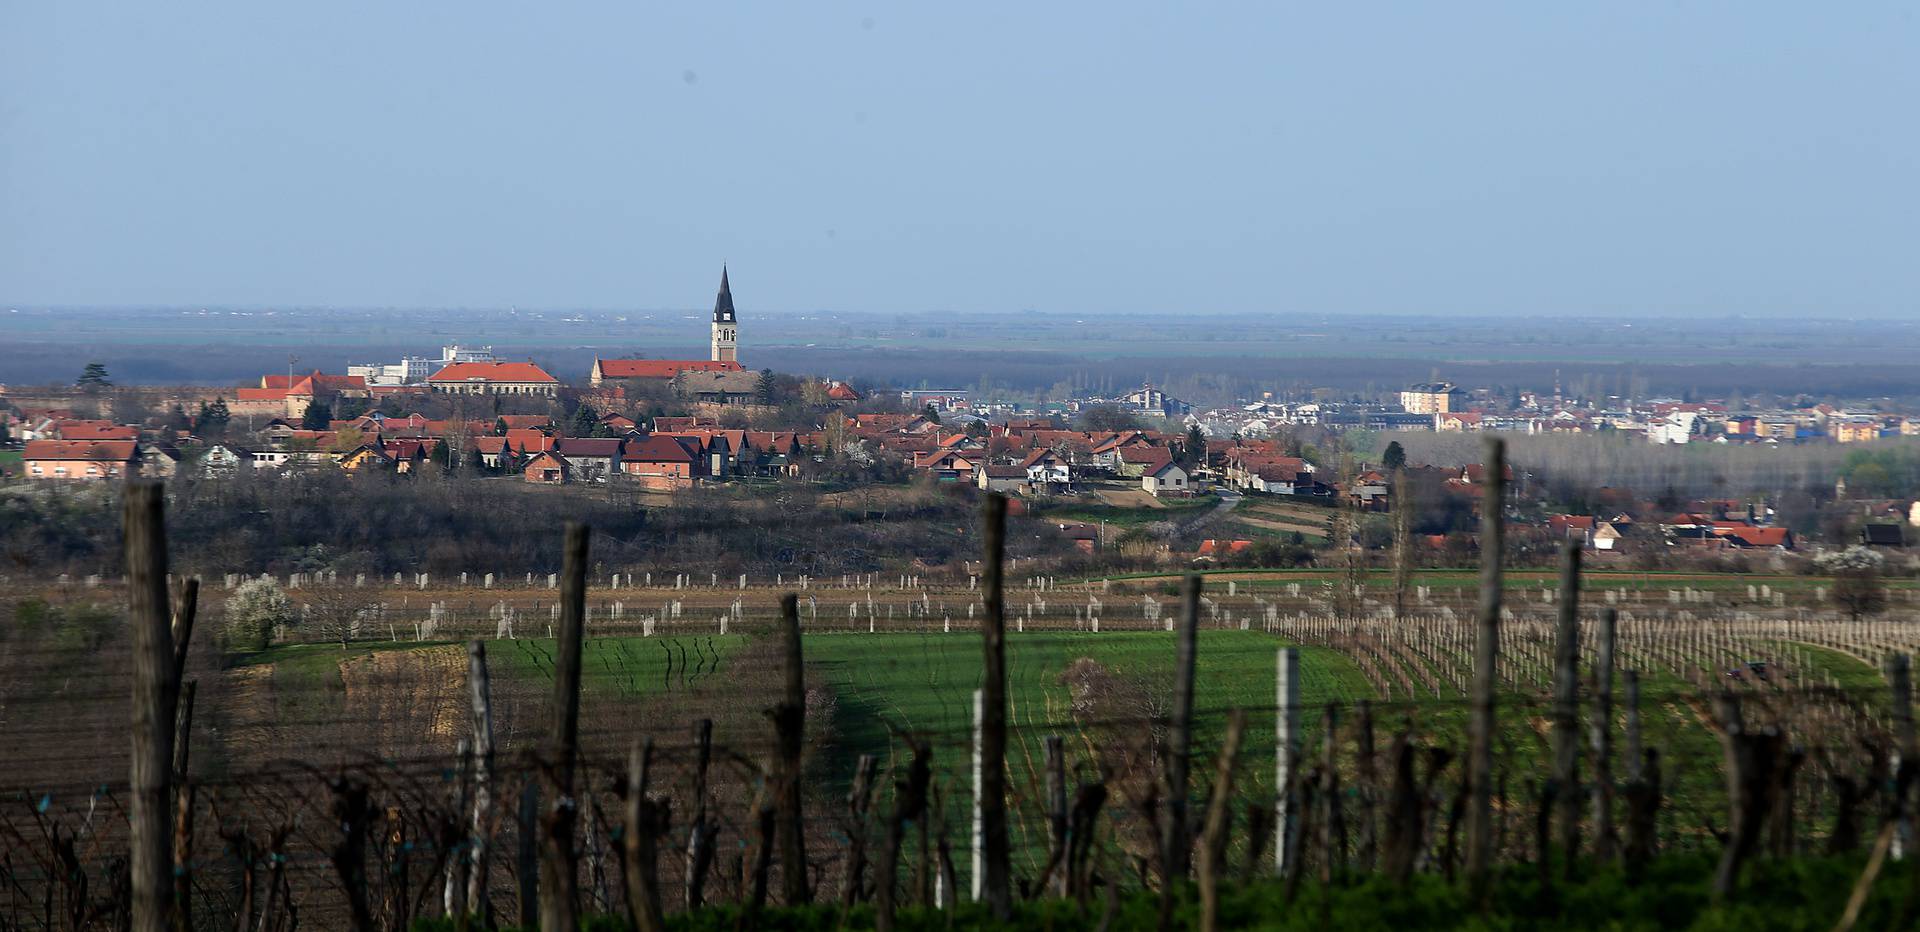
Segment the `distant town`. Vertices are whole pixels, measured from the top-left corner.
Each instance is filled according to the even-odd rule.
[[[348,364],[341,373],[299,369],[295,358],[249,385],[146,389],[116,386],[104,365],[86,364],[72,385],[6,388],[0,398],[0,473],[23,482],[86,482],[141,476],[220,482],[245,474],[290,475],[329,469],[356,476],[446,474],[547,486],[619,487],[656,494],[745,481],[967,485],[1041,503],[1082,499],[1104,507],[1244,496],[1309,503],[1321,512],[1241,510],[1217,538],[1189,542],[1203,558],[1227,559],[1267,535],[1306,544],[1330,539],[1326,505],[1389,514],[1402,490],[1425,482],[1426,547],[1471,549],[1475,464],[1431,465],[1407,458],[1414,435],[1592,436],[1612,444],[1751,446],[1859,445],[1920,434],[1920,415],[1826,402],[1761,407],[1731,399],[1596,397],[1555,385],[1539,388],[1463,388],[1445,380],[1413,384],[1373,401],[1328,390],[1196,405],[1146,381],[1133,390],[1038,402],[965,388],[907,388],[749,368],[750,346],[724,269],[708,328],[709,353],[705,359],[596,358],[586,372],[562,376],[479,345],[449,344],[436,354]],[[1797,536],[1777,515],[1780,496],[1692,498],[1651,488],[1605,488],[1581,509],[1568,508],[1523,474],[1513,488],[1534,500],[1532,522],[1546,534],[1577,537],[1596,551],[1624,552],[1654,544],[1695,548],[1794,550]],[[1856,528],[1845,536],[1904,544],[1909,503],[1889,498],[1860,512],[1894,531]],[[1082,551],[1112,545],[1117,537],[1093,514],[1057,526]],[[1449,519],[1434,499],[1459,498],[1467,515]]]

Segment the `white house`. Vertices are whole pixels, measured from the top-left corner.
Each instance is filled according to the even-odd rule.
[[[1166,494],[1186,494],[1190,492],[1189,477],[1186,471],[1169,457],[1149,465],[1143,473],[1141,478],[1143,490],[1157,497]]]

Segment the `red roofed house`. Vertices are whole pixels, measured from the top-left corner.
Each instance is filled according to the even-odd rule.
[[[1072,481],[1071,466],[1067,459],[1049,449],[1039,449],[1031,452],[1019,465],[1027,472],[1029,482],[1037,489],[1048,491],[1066,491],[1071,489]]]
[[[60,440],[34,440],[27,443],[22,455],[24,475],[33,479],[100,479],[119,478],[137,472],[137,442],[129,440],[72,441]]]
[[[68,419],[52,421],[50,425],[50,432],[59,439],[73,441],[102,440],[139,440],[139,427],[115,424],[105,420]]]
[[[1185,469],[1178,465],[1167,451],[1156,448],[1159,456],[1156,460],[1145,465],[1141,478],[1143,490],[1157,497],[1170,494],[1185,495],[1191,492],[1188,475]]]
[[[695,438],[676,438],[656,434],[628,441],[622,456],[621,471],[627,475],[634,477],[643,488],[665,491],[690,487],[699,471],[696,453],[699,441]]]
[[[522,472],[525,481],[534,483],[553,484],[563,484],[568,481],[571,471],[570,466],[565,458],[556,452],[549,450],[538,454],[528,461]]]
[[[1556,538],[1580,541],[1584,547],[1593,544],[1593,537],[1598,525],[1597,519],[1591,516],[1582,516],[1563,514],[1549,516],[1548,529]]]
[[[556,397],[560,381],[533,363],[489,362],[465,362],[447,365],[427,379],[432,391],[459,394],[505,394]]]
[[[683,372],[712,371],[743,371],[743,367],[738,361],[625,359],[596,359],[590,374],[589,384],[596,388],[629,380],[664,382],[672,380]]]
[[[1775,548],[1783,550],[1794,550],[1794,539],[1790,529],[1782,527],[1765,527],[1737,526],[1735,527],[1717,527],[1713,529],[1713,534],[1726,540],[1735,547],[1744,548]]]
[[[956,481],[972,477],[976,469],[982,462],[964,451],[950,448],[929,452],[915,453],[913,464],[914,469],[928,470],[939,481]]]
[[[1197,554],[1202,557],[1218,557],[1245,552],[1252,548],[1252,540],[1225,540],[1207,539],[1202,541]]]
[[[555,450],[565,458],[572,468],[574,479],[581,481],[604,482],[613,474],[621,470],[623,441],[616,438],[560,438],[555,443]]]

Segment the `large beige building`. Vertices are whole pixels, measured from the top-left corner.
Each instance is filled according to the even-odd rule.
[[[557,379],[533,363],[483,362],[467,362],[448,365],[428,378],[428,385],[433,391],[457,394],[499,394],[556,396],[560,385]]]
[[[1453,400],[1459,393],[1454,384],[1446,382],[1416,384],[1400,392],[1400,404],[1407,413],[1416,414],[1437,414],[1450,413],[1453,409]]]

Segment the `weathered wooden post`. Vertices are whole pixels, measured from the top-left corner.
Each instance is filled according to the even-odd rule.
[[[1903,764],[1913,761],[1920,751],[1917,747],[1912,708],[1911,660],[1907,653],[1894,652],[1883,657],[1883,672],[1889,684],[1895,749],[1889,760],[1891,772],[1896,775],[1895,790],[1910,797],[1910,790],[1897,779]],[[1913,813],[1910,798],[1894,800],[1893,811],[1897,813],[1898,820],[1890,844],[1889,852],[1895,861],[1903,860],[1913,843]]]
[[[177,703],[174,750],[173,779],[175,786],[175,817],[173,837],[174,891],[173,926],[177,932],[192,932],[192,887],[193,873],[191,869],[194,828],[195,787],[189,779],[192,722],[196,690],[195,681],[187,681],[181,687]]]
[[[986,496],[984,519],[985,618],[982,624],[984,660],[982,695],[979,796],[981,802],[982,896],[993,919],[1001,923],[1011,919],[1009,838],[1006,812],[1005,757],[1007,744],[1003,574],[1007,498],[997,492]]]
[[[1277,651],[1276,678],[1277,705],[1276,722],[1276,757],[1274,847],[1275,872],[1284,877],[1298,869],[1298,858],[1295,844],[1298,837],[1298,796],[1295,772],[1300,756],[1300,689],[1297,648],[1282,648]]]
[[[130,852],[131,924],[135,932],[158,932],[173,921],[175,869],[173,854],[174,812],[173,771],[180,684],[197,602],[197,579],[185,582],[177,610],[169,612],[163,486],[153,482],[132,482],[125,489],[123,504],[123,554],[127,578],[128,614],[133,627],[132,748],[130,771]]]
[[[1470,744],[1467,770],[1469,797],[1467,825],[1467,872],[1471,897],[1477,903],[1485,903],[1493,850],[1492,840],[1493,748],[1495,729],[1495,694],[1498,686],[1497,669],[1503,587],[1505,442],[1496,437],[1487,439],[1483,478],[1480,554],[1481,566],[1473,690],[1470,702]]]
[[[1642,775],[1643,740],[1641,727],[1639,670],[1629,669],[1622,672],[1625,708],[1625,752],[1627,764],[1627,780],[1638,780]]]
[[[1362,873],[1371,873],[1375,868],[1378,856],[1378,823],[1376,815],[1379,782],[1375,743],[1375,731],[1370,700],[1362,699],[1358,704],[1357,735],[1357,771],[1359,782],[1357,789],[1357,801],[1359,828],[1358,868]]]
[[[470,855],[468,859],[465,900],[467,909],[479,918],[481,929],[493,928],[490,898],[487,894],[488,858],[491,842],[489,824],[491,814],[494,766],[494,734],[491,707],[490,675],[483,641],[474,638],[468,645],[468,677],[472,747],[474,764],[472,808],[470,818]]]
[[[1597,640],[1594,670],[1594,708],[1590,726],[1591,743],[1594,759],[1593,819],[1595,836],[1594,853],[1596,860],[1604,863],[1614,857],[1613,803],[1615,791],[1613,782],[1611,729],[1613,712],[1612,696],[1617,632],[1617,611],[1611,607],[1602,612]]]
[[[874,919],[876,932],[891,932],[894,926],[894,916],[898,893],[897,877],[900,851],[906,836],[908,822],[919,822],[924,829],[928,786],[931,781],[930,746],[924,741],[907,735],[912,755],[905,780],[895,780],[896,792],[888,823],[885,852],[876,872],[876,899]]]
[[[711,763],[713,723],[712,719],[702,719],[695,727],[696,762],[693,795],[694,812],[688,843],[685,889],[687,908],[694,911],[703,905],[706,881],[716,853],[715,845],[719,822],[709,815],[708,771]]]
[[[1198,858],[1201,905],[1201,930],[1211,932],[1217,927],[1219,879],[1225,872],[1226,843],[1231,815],[1230,802],[1235,771],[1245,730],[1246,717],[1243,710],[1237,708],[1230,710],[1227,732],[1216,763],[1215,777],[1206,812]]]
[[[1051,875],[1054,896],[1064,898],[1069,894],[1070,874],[1066,861],[1069,845],[1068,796],[1065,776],[1064,741],[1060,735],[1048,735],[1043,740],[1046,776],[1046,804],[1052,849],[1049,861],[1055,870]]]
[[[539,795],[539,781],[530,776],[520,794],[517,816],[517,842],[515,868],[519,923],[522,927],[536,928],[539,921]]]
[[[1558,823],[1556,829],[1564,853],[1566,873],[1571,874],[1580,851],[1579,828],[1581,805],[1578,774],[1579,743],[1578,710],[1579,600],[1581,545],[1577,540],[1563,543],[1563,550],[1554,659],[1554,698],[1552,739],[1554,765],[1550,796],[1555,805]]]
[[[857,759],[854,777],[847,799],[849,840],[848,864],[841,903],[843,909],[848,909],[860,901],[864,895],[871,802],[874,789],[874,777],[877,770],[877,758],[871,754],[862,754]]]
[[[555,660],[555,686],[546,767],[549,786],[553,798],[543,821],[543,848],[540,866],[540,927],[547,932],[572,932],[577,926],[578,877],[573,841],[578,803],[574,797],[574,770],[578,749],[579,695],[589,533],[585,525],[569,521],[566,527],[561,600],[562,614]]]
[[[806,697],[800,624],[795,593],[787,593],[781,597],[784,643],[785,690],[783,700],[774,711],[778,757],[775,804],[777,815],[777,841],[780,855],[783,893],[787,906],[798,906],[811,902],[806,862],[804,824],[802,808],[802,751],[804,742]]]
[[[637,932],[662,932],[665,924],[658,873],[658,835],[664,828],[664,805],[648,798],[653,745],[650,737],[635,744],[630,752],[625,820],[624,856],[625,882],[631,920]]]
[[[1202,576],[1190,573],[1184,581],[1182,621],[1177,643],[1172,715],[1165,769],[1165,779],[1168,792],[1165,823],[1162,827],[1162,861],[1165,874],[1161,900],[1163,924],[1170,921],[1174,888],[1187,878],[1190,848],[1188,819],[1193,705],[1199,611]]]

